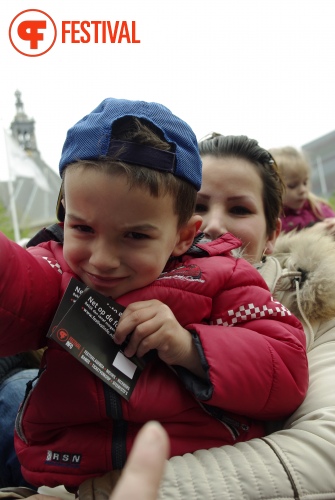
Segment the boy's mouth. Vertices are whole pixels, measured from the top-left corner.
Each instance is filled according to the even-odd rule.
[[[122,282],[125,278],[126,277],[119,277],[103,276],[92,274],[88,272],[85,273],[94,286],[96,286],[104,288],[113,287],[117,285]]]

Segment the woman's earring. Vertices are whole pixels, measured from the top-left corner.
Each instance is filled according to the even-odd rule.
[[[266,246],[265,249],[264,249],[262,254],[261,261],[263,264],[266,260],[266,256],[267,248]]]

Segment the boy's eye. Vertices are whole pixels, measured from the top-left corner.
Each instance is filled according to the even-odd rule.
[[[85,233],[89,233],[93,232],[93,230],[90,226],[82,225],[76,225],[72,227],[74,228],[73,229],[77,230],[77,231]]]
[[[131,239],[141,240],[142,239],[147,239],[150,237],[147,234],[135,232],[128,232],[126,236]]]
[[[203,213],[207,212],[207,206],[203,204],[199,203],[197,203],[195,207],[195,212],[198,213]]]
[[[243,206],[235,206],[230,209],[230,212],[236,215],[245,215],[253,213],[247,208]]]

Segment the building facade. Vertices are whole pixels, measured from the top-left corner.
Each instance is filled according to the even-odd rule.
[[[307,156],[310,161],[312,168],[312,175],[311,179],[312,185],[312,190],[315,194],[324,198],[329,199],[335,192],[335,130],[302,146],[302,150]]]
[[[49,225],[56,221],[55,209],[61,182],[59,175],[44,162],[38,149],[35,133],[35,121],[26,115],[20,92],[16,90],[15,97],[16,114],[10,126],[10,130],[2,130],[3,153],[1,160],[3,170],[0,174],[0,200],[11,216],[13,225],[17,225],[16,231],[33,234],[41,228]],[[4,165],[6,162],[6,170]]]

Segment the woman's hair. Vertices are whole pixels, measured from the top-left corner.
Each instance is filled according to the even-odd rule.
[[[291,146],[287,146],[279,148],[272,148],[269,150],[277,164],[280,172],[283,177],[292,173],[297,173],[302,172],[308,177],[308,181],[310,181],[311,167],[308,157],[302,152]],[[326,204],[330,206],[326,200],[317,196],[310,191],[309,190],[307,198],[310,204],[312,212],[319,220],[323,220],[324,216],[322,212],[321,203]]]
[[[97,160],[80,160],[67,166],[63,174],[63,184],[66,176],[66,171],[70,168],[77,168],[82,167],[96,169],[112,175],[121,176],[125,176],[130,187],[139,187],[145,189],[154,197],[164,196],[168,194],[174,199],[174,211],[178,217],[178,228],[186,223],[194,213],[197,193],[196,188],[186,181],[175,176],[171,173],[160,171],[139,165],[130,164],[119,160],[118,157],[123,151],[122,146],[119,151],[111,156],[107,156],[101,157]],[[113,132],[112,139],[116,139],[141,144],[165,151],[173,151],[174,147],[165,140],[160,130],[156,129],[151,123],[144,120],[129,116],[119,119],[113,127]]]
[[[230,157],[243,159],[252,163],[257,170],[261,178],[263,185],[263,204],[267,227],[267,233],[269,234],[276,230],[277,225],[277,221],[282,212],[282,202],[285,186],[275,161],[270,152],[259,146],[258,142],[243,135],[237,136],[232,135],[226,136],[214,132],[203,138],[199,143],[199,149],[201,157],[208,156],[213,156],[219,158],[226,158]]]

